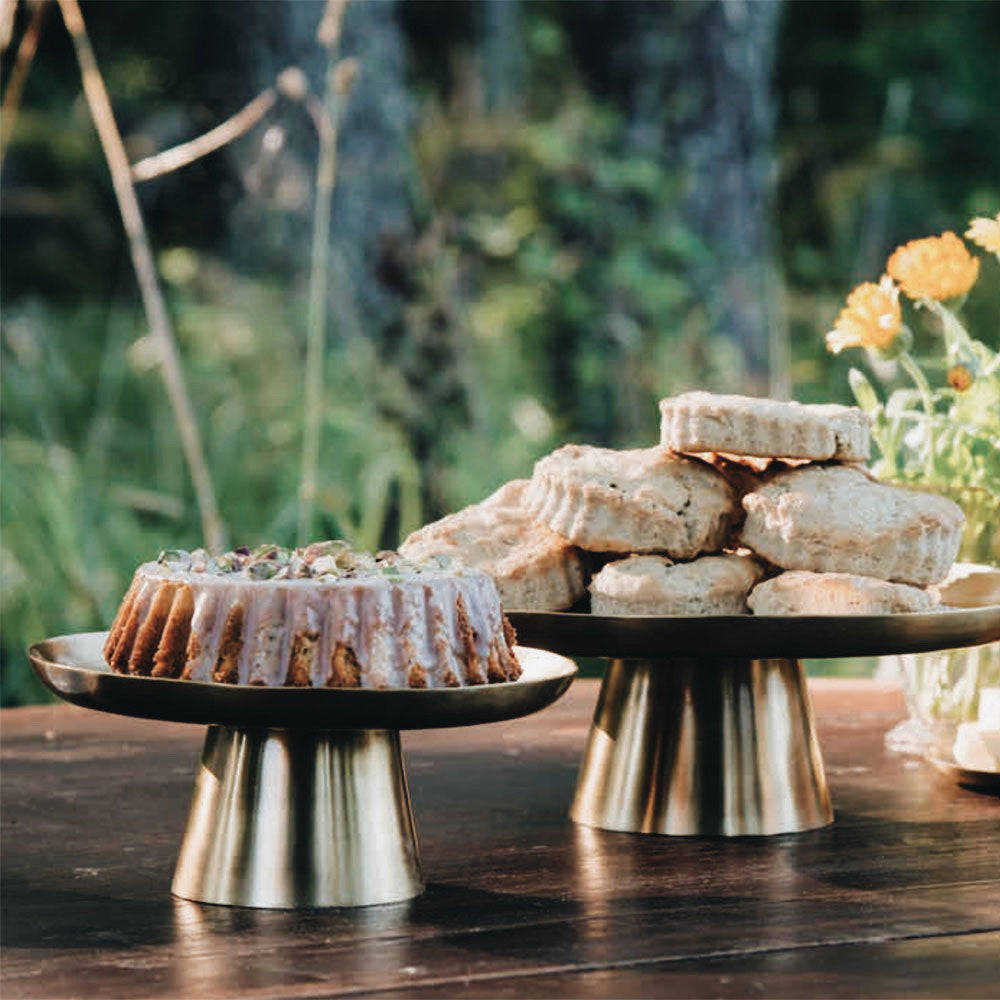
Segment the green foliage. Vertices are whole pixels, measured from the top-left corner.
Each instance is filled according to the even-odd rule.
[[[37,700],[42,692],[26,664],[24,648],[45,636],[107,627],[136,563],[155,557],[159,549],[199,544],[199,523],[170,412],[145,338],[135,335],[144,326],[136,309],[87,307],[70,311],[34,302],[8,312],[4,327],[4,431],[0,445],[3,463],[2,518],[3,687],[0,696],[5,705]],[[293,543],[301,424],[303,296],[239,277],[216,262],[195,257],[196,271],[177,266],[177,255],[166,262],[165,272],[190,276],[182,286],[172,288],[172,304],[228,534],[233,544]],[[371,389],[378,376],[378,362],[367,342],[339,339],[330,347],[325,378],[328,389],[318,507],[325,535],[346,537],[359,547],[374,549],[421,524],[417,466],[399,430],[376,412]]]
[[[937,335],[937,355],[916,362],[905,348],[895,351],[903,371],[910,375],[917,387],[894,388],[883,402],[869,379],[856,368],[849,371],[849,383],[858,405],[871,416],[877,459],[872,468],[881,478],[935,490],[951,497],[963,508],[967,519],[960,556],[968,561],[1000,563],[1000,351],[969,335],[954,307],[931,300],[922,300],[918,312],[936,317],[929,324]],[[945,373],[962,374],[954,386],[945,381]]]
[[[665,393],[689,384],[722,384],[731,356],[704,337],[705,322],[684,275],[704,257],[704,247],[676,220],[677,182],[661,164],[624,153],[623,118],[570,85],[556,113],[542,120],[477,117],[439,110],[426,116],[417,138],[418,165],[427,185],[426,196],[445,232],[435,252],[455,262],[448,312],[460,316],[461,332],[482,382],[481,414],[526,428],[527,406],[540,417],[527,432],[536,454],[569,435],[605,444],[649,444],[655,436],[655,400]]]
[[[425,38],[412,37],[417,242],[404,250],[409,269],[401,327],[380,343],[334,289],[324,380],[326,388],[318,507],[323,534],[370,548],[393,544],[419,523],[482,497],[502,481],[527,474],[535,458],[570,438],[623,447],[656,440],[656,398],[686,388],[738,387],[744,359],[730,339],[708,337],[705,307],[690,290],[690,271],[710,266],[705,246],[680,221],[683,176],[670,164],[628,152],[629,110],[621,99],[622,57],[604,37],[584,37],[631,11],[549,2],[523,5],[524,92],[514,108],[495,113],[477,101],[476,5],[404,4],[399,15],[425,24]],[[41,696],[23,654],[27,644],[50,634],[105,627],[136,563],[164,548],[199,544],[198,521],[177,435],[134,295],[105,165],[79,95],[78,69],[53,14],[41,42],[4,168],[2,519],[2,702],[16,704]],[[1000,208],[1000,160],[994,52],[1000,5],[976,3],[786,3],[774,88],[778,114],[778,253],[791,348],[792,394],[805,401],[849,400],[848,359],[827,354],[822,339],[853,283],[876,277],[895,244]],[[246,177],[249,138],[236,154],[218,153],[142,192],[191,390],[231,544],[294,541],[301,433],[307,259],[285,237],[307,231],[307,214],[257,203]],[[84,8],[134,158],[194,135],[234,112],[283,61],[261,70],[253,36],[281,38],[282,4],[95,4]],[[962,436],[975,411],[996,405],[980,377],[968,394],[947,390],[944,365],[930,374],[939,396],[933,459],[940,477],[974,481],[985,452]],[[898,372],[892,372],[885,407],[868,400],[887,456],[928,423]],[[1000,312],[996,296],[976,288],[964,307],[969,326],[995,351]],[[240,210],[262,221],[260,246],[226,246],[227,222]],[[917,357],[933,355],[938,329],[914,321]]]
[[[986,42],[1000,31],[1000,5],[965,0],[901,3],[861,0],[857,2],[786,3],[777,59],[779,181],[777,214],[792,351],[792,394],[805,401],[850,400],[847,385],[848,358],[826,356],[821,336],[831,327],[847,292],[860,281],[878,281],[889,253],[906,240],[952,229],[960,231],[972,215],[994,215],[1000,207],[1000,118],[996,114],[996,63],[994,47]],[[971,295],[965,310],[970,326],[995,347],[1000,321],[996,294]],[[917,354],[932,353],[932,331],[918,335]]]

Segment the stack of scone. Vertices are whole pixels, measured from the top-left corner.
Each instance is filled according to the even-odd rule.
[[[564,610],[585,594],[587,566],[600,566],[589,585],[592,613],[608,615],[767,614],[870,614],[931,610],[936,600],[925,588],[943,579],[956,556],[963,520],[960,509],[946,498],[876,482],[860,464],[869,458],[869,424],[859,409],[693,392],[661,402],[661,441],[656,448],[620,450],[568,444],[537,462],[531,479],[508,484],[487,500],[417,531],[399,549],[411,558],[443,553],[494,575],[505,609]]]
[[[521,478],[505,484],[485,500],[422,528],[410,535],[398,549],[406,558],[417,560],[443,555],[472,568],[483,569],[494,578],[504,608],[515,609],[560,610],[569,607],[585,593],[588,576],[585,554],[560,535],[533,520],[526,509],[525,495],[531,481]]]

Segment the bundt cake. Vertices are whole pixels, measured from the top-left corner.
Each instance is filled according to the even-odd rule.
[[[384,688],[399,687],[428,688],[459,686],[515,680],[522,672],[513,652],[514,630],[503,615],[494,581],[482,571],[449,567],[446,560],[434,558],[418,562],[387,552],[374,555],[353,551],[345,542],[327,541],[290,551],[270,544],[251,551],[245,547],[213,558],[203,551],[170,550],[138,568],[108,634],[103,653],[113,672],[231,684]]]

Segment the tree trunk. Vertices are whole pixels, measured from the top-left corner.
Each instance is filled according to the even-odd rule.
[[[681,171],[684,181],[683,221],[709,248],[705,262],[694,267],[688,278],[707,308],[710,335],[730,338],[739,346],[745,361],[744,386],[751,391],[781,390],[785,372],[772,365],[772,356],[780,364],[782,337],[777,311],[771,219],[774,200],[774,160],[772,151],[775,111],[770,82],[781,8],[780,0],[688,0],[684,2],[621,4],[625,33],[613,56],[614,71],[629,92],[630,145],[637,153],[652,156]]]
[[[524,94],[525,61],[522,22],[521,0],[481,0],[479,10],[481,21],[481,47],[486,109],[492,112],[510,111],[522,101]]]

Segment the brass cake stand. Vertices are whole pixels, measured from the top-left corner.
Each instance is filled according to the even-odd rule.
[[[405,900],[422,892],[418,846],[400,745],[399,730],[471,725],[515,718],[535,712],[561,697],[577,672],[574,662],[541,649],[516,648],[524,673],[516,682],[450,689],[399,689],[277,688],[215,684],[115,674],[105,665],[101,653],[105,632],[56,637],[32,646],[28,653],[39,676],[52,691],[69,702],[102,711],[159,720],[209,725],[171,889],[176,896],[207,903],[267,908],[363,906]]]
[[[877,616],[803,616],[607,617],[568,613],[507,612],[522,642],[571,656],[601,656],[611,660],[601,687],[570,813],[576,823],[610,830],[675,835],[767,835],[809,830],[832,822],[833,814],[800,658],[882,655],[978,645],[1000,639],[1000,606]]]

